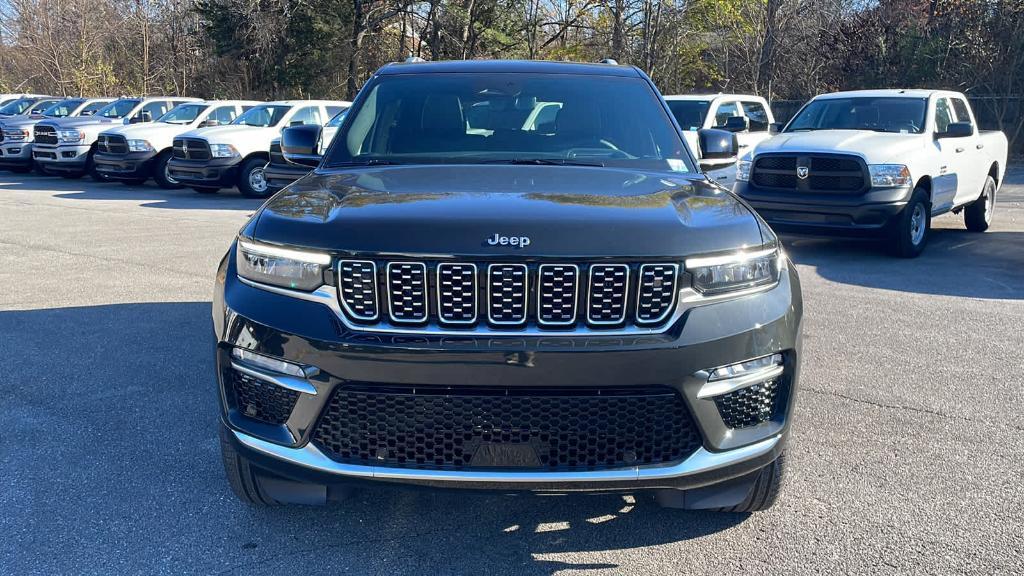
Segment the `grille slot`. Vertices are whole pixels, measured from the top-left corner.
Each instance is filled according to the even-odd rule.
[[[329,458],[348,464],[447,470],[498,466],[526,470],[596,470],[674,462],[690,456],[701,444],[701,438],[681,397],[669,388],[603,389],[553,389],[406,387],[350,386],[334,390],[311,439]],[[515,450],[529,457],[508,462],[480,459],[495,447]]]
[[[172,157],[177,159],[190,160],[209,160],[211,156],[209,145],[205,140],[188,138],[175,138],[172,143]]]
[[[502,325],[516,325],[525,323],[527,314],[528,282],[528,267],[523,264],[493,264],[488,267],[488,318],[491,323]]]
[[[754,186],[782,191],[788,191],[854,193],[867,189],[868,185],[866,167],[860,159],[852,156],[832,155],[769,155],[759,157],[755,160],[751,175],[751,182]],[[798,176],[798,171],[807,170],[803,178]]]
[[[231,370],[232,386],[235,396],[236,408],[244,415],[254,419],[273,424],[282,424],[287,421],[298,399],[299,393],[250,376],[236,370]]]
[[[339,264],[339,283],[341,302],[347,313],[356,320],[365,321],[371,321],[378,318],[378,305],[376,283],[377,272],[375,263],[371,261],[343,260]]]
[[[393,321],[403,323],[418,323],[427,320],[427,283],[426,268],[423,263],[415,262],[390,262],[387,267],[387,288],[390,316]]]
[[[637,291],[637,299],[636,318],[639,323],[656,323],[664,320],[672,310],[678,290],[677,285],[678,271],[679,267],[675,264],[645,264],[640,267]]]
[[[442,322],[452,324],[474,324],[477,316],[477,267],[473,264],[451,263],[442,263],[437,266],[437,282],[436,289],[438,305],[438,314]]]
[[[112,135],[100,134],[97,140],[97,147],[98,151],[110,154],[127,154],[129,150],[126,139],[120,135]]]
[[[783,386],[779,379],[775,379],[744,388],[713,398],[725,425],[729,428],[735,429],[751,427],[771,420],[781,413],[784,395],[782,391]]]
[[[624,264],[603,264],[590,266],[590,276],[587,313],[587,320],[593,324],[603,325],[620,324],[625,318],[628,293],[629,267]]]
[[[34,128],[34,139],[35,143],[40,144],[54,145],[58,144],[58,139],[56,129],[51,126],[37,124]]]
[[[567,265],[551,264],[539,266],[538,277],[537,319],[539,324],[554,326],[567,326],[575,323],[577,306],[579,267],[568,263]]]

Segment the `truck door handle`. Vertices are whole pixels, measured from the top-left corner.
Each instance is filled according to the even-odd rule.
[[[979,150],[984,148],[984,144],[977,144],[975,148]]]
[[[961,153],[965,150],[964,149],[963,147],[959,147],[955,149],[956,154],[957,153]]]

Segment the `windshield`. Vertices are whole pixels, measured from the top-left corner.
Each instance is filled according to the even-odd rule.
[[[855,130],[866,130],[897,133],[920,133],[924,130],[927,100],[923,98],[895,97],[847,97],[845,98],[826,98],[812,101],[804,107],[785,129],[786,133],[793,132],[834,129]]]
[[[206,104],[181,104],[166,113],[157,119],[158,122],[180,125],[185,125],[194,122],[201,112],[207,109],[210,106]]]
[[[65,100],[52,105],[43,111],[43,115],[47,117],[58,118],[67,117],[85,101],[84,99],[76,99],[72,100]]]
[[[344,120],[347,115],[348,109],[347,109],[335,115],[325,126],[326,127],[335,128],[339,127]]]
[[[292,107],[285,105],[262,105],[251,108],[233,121],[232,124],[262,127],[276,126]]]
[[[140,101],[136,99],[120,99],[109,104],[100,109],[95,115],[100,117],[111,118],[122,118],[129,114]]]
[[[686,149],[655,93],[644,80],[637,78],[551,74],[526,74],[441,73],[380,76],[351,111],[342,145],[333,146],[328,165],[375,163],[509,163],[617,165],[657,170],[693,171]]]
[[[0,110],[0,114],[7,115],[19,115],[29,109],[34,102],[38,101],[38,98],[19,98],[3,106]]]
[[[705,118],[711,103],[710,101],[698,100],[668,100],[667,103],[672,113],[682,130],[687,131],[697,130],[703,127]]]

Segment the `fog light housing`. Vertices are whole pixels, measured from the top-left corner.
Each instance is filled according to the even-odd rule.
[[[307,370],[302,366],[240,348],[233,348],[231,352],[231,356],[236,359],[256,367],[273,372],[295,376],[301,378],[306,378],[310,376]]]
[[[776,366],[781,367],[783,364],[783,358],[781,354],[776,353],[771,355],[721,367],[714,369],[708,379],[709,381],[713,381],[750,375]]]

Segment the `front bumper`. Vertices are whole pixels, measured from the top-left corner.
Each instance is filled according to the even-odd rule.
[[[871,189],[864,193],[852,194],[830,193],[783,193],[761,190],[745,181],[736,181],[733,191],[746,201],[777,231],[806,232],[828,234],[833,233],[870,234],[884,232],[892,220],[899,215],[909,200],[912,191],[911,187],[876,189]]]
[[[230,440],[237,450],[265,470],[286,479],[329,485],[382,481],[440,487],[553,490],[693,489],[748,475],[776,459],[784,448],[799,380],[801,297],[795,270],[788,265],[779,284],[766,292],[688,309],[678,322],[661,335],[637,337],[558,335],[520,338],[510,337],[383,336],[352,331],[339,322],[334,311],[323,304],[271,292],[240,281],[235,274],[232,249],[219,270],[213,312],[222,421],[231,430]],[[583,471],[537,471],[469,468],[447,469],[355,465],[334,460],[311,440],[334,390],[355,383],[371,386],[407,385],[448,387],[455,396],[460,388],[485,385],[509,388],[634,387],[665,386],[673,389],[683,398],[701,438],[701,446],[679,461]],[[700,395],[707,384],[707,369],[776,353],[784,354],[787,391],[780,417],[746,428],[727,428],[713,399]],[[263,376],[301,393],[285,423],[272,425],[249,417],[235,406],[226,375],[239,366],[229,351],[235,347],[317,368],[307,379],[264,372]]]
[[[231,158],[216,158],[208,160],[185,160],[172,158],[167,165],[170,176],[182,184],[189,186],[230,187],[235,185],[237,181],[237,172],[242,158],[235,157]]]
[[[32,155],[33,142],[21,142],[6,140],[0,144],[0,169],[9,167],[18,168],[24,168],[31,167],[33,162]]]
[[[280,190],[306,175],[313,170],[313,168],[304,166],[292,165],[284,165],[271,162],[265,168],[264,173],[269,187],[272,191],[276,191]]]
[[[152,162],[157,155],[157,151],[131,152],[127,154],[112,154],[98,153],[94,155],[94,162],[96,171],[111,179],[127,179],[146,178],[151,176]]]
[[[35,143],[32,150],[33,159],[40,164],[47,170],[53,172],[80,172],[85,171],[92,145],[47,145]]]

